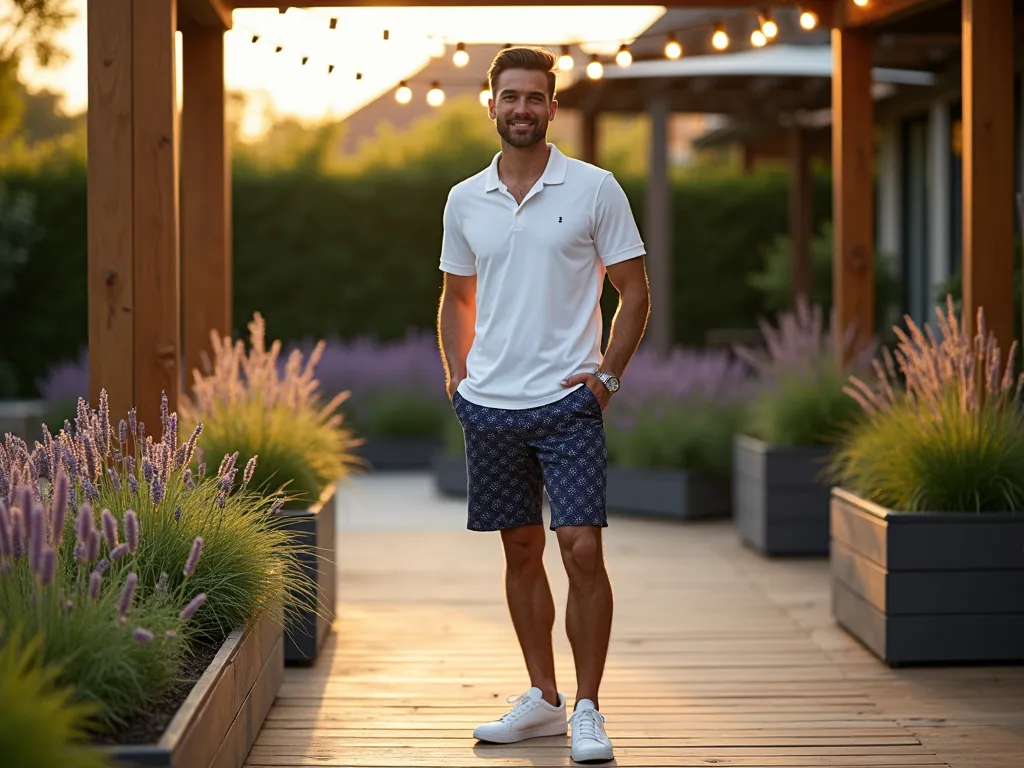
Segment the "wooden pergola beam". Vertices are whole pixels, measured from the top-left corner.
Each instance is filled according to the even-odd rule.
[[[975,330],[974,322],[978,307],[983,308],[987,330],[994,334],[1005,355],[1015,335],[1013,299],[1013,195],[1014,191],[1013,146],[1014,105],[1013,82],[1013,0],[962,0],[963,56],[962,60],[963,202],[963,323],[970,334]]]
[[[179,13],[184,18],[190,19],[195,25],[223,30],[228,30],[232,28],[232,8],[223,0],[179,0]]]

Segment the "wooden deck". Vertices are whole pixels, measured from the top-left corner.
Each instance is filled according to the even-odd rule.
[[[832,623],[825,561],[767,561],[739,547],[730,523],[688,525],[615,519],[606,533],[606,552],[616,596],[616,615],[601,704],[620,766],[778,766],[1024,768],[1024,667],[984,667],[888,669]],[[325,656],[315,669],[289,669],[277,701],[247,760],[247,766],[424,767],[571,766],[567,737],[504,746],[480,745],[470,735],[475,724],[505,712],[507,699],[530,687],[504,605],[501,554],[497,537],[462,530],[462,505],[434,500],[425,478],[375,478],[363,479],[339,507],[340,614]],[[547,555],[558,611],[555,635],[560,687],[572,704],[575,682],[563,625],[566,584],[552,533]]]

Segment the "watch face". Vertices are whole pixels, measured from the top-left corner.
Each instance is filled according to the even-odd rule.
[[[609,391],[613,393],[616,392],[619,387],[619,380],[615,377],[611,375],[608,375],[603,378],[603,382]]]

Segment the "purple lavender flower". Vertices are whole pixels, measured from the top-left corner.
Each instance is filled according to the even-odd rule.
[[[101,575],[105,573],[109,567],[110,563],[109,559],[103,558],[97,563],[95,567],[95,571],[99,572]]]
[[[31,515],[34,504],[34,497],[32,488],[28,485],[23,485],[20,490],[19,497],[19,505],[22,510],[23,515],[27,518]]]
[[[26,546],[28,538],[28,530],[29,522],[20,509],[16,508],[11,512],[12,520],[12,528],[14,536],[14,557],[17,558],[26,552]]]
[[[89,534],[94,528],[94,520],[91,505],[87,503],[83,503],[79,510],[76,525],[76,533],[78,541],[84,543],[88,542]]]
[[[87,562],[91,563],[97,561],[100,553],[101,539],[98,531],[94,529],[90,531],[85,550]]]
[[[161,425],[166,425],[168,421],[169,407],[169,402],[166,391],[162,391],[160,414]]]
[[[154,505],[158,506],[164,497],[165,489],[163,481],[158,478],[154,478],[150,489],[152,498]]]
[[[121,592],[118,603],[118,612],[120,617],[126,617],[130,613],[134,597],[134,592],[138,581],[138,577],[136,573],[132,572],[127,575],[125,584]]]
[[[189,579],[194,573],[201,555],[203,543],[203,537],[197,536],[194,542],[188,559],[184,569],[184,575]]]
[[[89,589],[88,593],[90,599],[94,601],[98,599],[100,594],[102,583],[102,574],[98,568],[90,574]]]
[[[257,464],[257,456],[254,456],[249,459],[246,465],[243,476],[243,486],[248,486],[254,474]]]
[[[113,561],[119,561],[128,553],[129,547],[128,543],[126,542],[120,544],[111,551],[110,558]]]
[[[284,500],[278,497],[272,504],[270,508],[270,513],[275,514],[279,512],[283,508]]]
[[[222,492],[227,493],[230,491],[233,483],[233,473],[230,472],[223,475],[220,480],[220,488]]]
[[[142,470],[144,479],[148,483],[152,481],[154,468],[148,457],[143,457],[142,462]]]
[[[137,516],[133,509],[126,509],[124,522],[126,539],[129,546],[129,551],[134,554],[137,551],[139,542],[139,526]]]
[[[138,481],[135,473],[127,475],[128,483],[130,493],[134,495],[138,494]]]
[[[122,446],[126,443],[127,433],[127,422],[122,418],[119,422],[118,431],[118,436],[119,442]]]
[[[153,632],[141,627],[137,627],[133,629],[133,638],[140,643],[148,643],[152,641],[154,637]]]
[[[226,493],[222,490],[216,495],[215,502],[219,509],[223,509],[225,505],[226,499]]]
[[[183,480],[184,484],[188,490],[194,490],[195,486],[192,474],[191,468],[186,468],[183,474]]]
[[[182,509],[180,505],[177,505],[175,509],[174,516],[174,520],[176,523],[180,521],[180,518],[182,513]]]
[[[109,439],[112,431],[110,420],[109,399],[105,389],[101,389],[99,397],[98,412],[98,438],[97,447],[101,457],[106,456],[109,449]]]
[[[0,558],[8,558],[14,556],[14,549],[13,545],[10,514],[6,504],[3,499],[0,499]]]
[[[161,595],[165,593],[167,589],[168,581],[169,577],[166,572],[161,572],[160,576],[157,583],[155,587],[155,594]]]
[[[30,529],[31,527],[29,554],[29,564],[31,569],[39,575],[42,563],[43,550],[46,543],[45,528],[45,518],[43,510],[40,506],[34,504],[30,518]]]
[[[180,620],[184,622],[190,619],[206,600],[206,593],[199,593],[183,608],[180,614]]]
[[[179,466],[188,466],[191,462],[196,450],[198,440],[201,434],[203,427],[200,422],[193,430],[183,448],[183,452],[180,459]]]
[[[200,462],[197,467],[200,478],[204,477],[206,473],[206,469],[207,467],[206,462]]]
[[[43,551],[40,560],[40,567],[38,573],[41,586],[49,586],[54,580],[56,565],[56,550],[48,546]]]
[[[97,500],[99,497],[99,492],[93,481],[86,479],[82,481],[82,486],[86,499],[91,502]]]
[[[122,485],[120,477],[115,465],[107,468],[108,475],[115,490],[119,493],[122,489]]]
[[[103,537],[109,550],[115,549],[118,545],[117,522],[110,510],[105,508],[101,514],[101,521],[103,533]]]
[[[137,424],[137,417],[136,408],[132,407],[128,413],[128,427],[131,433],[134,435],[136,434]]]
[[[62,544],[68,508],[68,498],[70,490],[68,477],[62,467],[57,472],[52,501],[53,505],[51,519],[52,536],[57,546]]]

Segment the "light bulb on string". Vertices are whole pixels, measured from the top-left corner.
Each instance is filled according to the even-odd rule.
[[[751,32],[751,44],[754,46],[759,48],[765,46],[767,42],[767,38],[763,31],[759,28]]]
[[[432,84],[430,91],[428,91],[426,99],[428,104],[433,107],[438,107],[444,103],[445,95],[438,82],[434,81]]]
[[[562,45],[561,54],[558,60],[558,68],[562,71],[569,71],[573,69],[574,65],[574,61],[568,45]]]
[[[603,75],[604,67],[595,53],[591,59],[587,66],[586,71],[588,77],[595,80],[600,79]]]
[[[767,11],[759,15],[760,30],[767,40],[772,40],[778,35],[779,29],[777,24],[772,17],[770,13]]]
[[[461,42],[457,44],[455,53],[453,55],[453,63],[458,67],[465,67],[469,62],[469,55],[466,49],[465,44]]]
[[[814,11],[808,10],[802,10],[800,13],[799,20],[800,26],[805,30],[809,31],[815,29],[818,24],[818,16]]]
[[[409,104],[412,98],[412,92],[411,90],[405,81],[401,81],[395,93],[396,101],[400,104]]]
[[[617,65],[624,68],[628,67],[632,64],[633,58],[628,46],[627,44],[622,44],[617,52],[615,61]]]
[[[866,7],[868,4],[869,0],[854,0],[854,4],[860,7]]]
[[[481,90],[479,96],[480,105],[484,107],[489,107],[489,100],[491,96],[491,91],[488,83],[484,82],[481,87]]]
[[[665,56],[670,59],[677,59],[681,57],[683,51],[681,45],[674,34],[670,34],[664,50]]]
[[[712,38],[712,44],[714,48],[720,51],[724,50],[728,47],[730,42],[728,35],[725,30],[723,25],[718,24]]]

